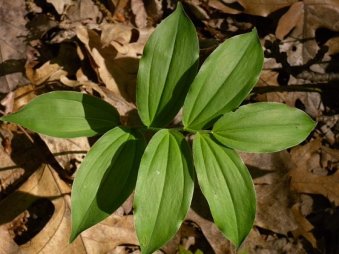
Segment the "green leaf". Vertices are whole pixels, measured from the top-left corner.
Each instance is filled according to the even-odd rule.
[[[111,214],[124,202],[134,189],[136,183],[137,173],[141,157],[145,147],[145,142],[130,130],[117,127],[108,132],[97,141],[88,153],[77,172],[72,189],[72,225],[71,242],[83,231],[101,221]]]
[[[135,192],[134,203],[134,211],[136,231],[143,254],[152,253],[163,245],[175,235],[187,213],[192,199],[194,185],[193,168],[190,148],[183,135],[176,131],[164,129],[155,134],[152,138],[146,149],[141,161]]]
[[[180,2],[179,2],[175,12],[165,19],[161,23],[152,34],[145,46],[143,55],[140,61],[137,82],[137,103],[139,114],[143,123],[147,126],[160,127],[164,126],[170,122],[176,114],[182,105],[189,87],[197,71],[199,52],[199,48],[197,36],[194,25],[186,15]]]
[[[218,47],[205,61],[194,80],[190,88],[183,107],[183,122],[186,129],[195,130],[211,127],[214,121],[223,114],[237,108],[247,96],[257,81],[263,64],[263,52],[255,28],[253,31],[242,35],[235,36],[227,40]]]
[[[0,120],[15,123],[23,126],[35,132],[51,136],[65,138],[70,138],[84,136],[93,136],[99,133],[103,133],[117,125],[119,122],[119,117],[118,113],[114,107],[102,100],[98,98],[78,92],[66,91],[56,91],[41,95],[34,99],[19,111],[13,114],[1,117]]]
[[[316,123],[305,113],[298,109],[290,107],[284,104],[276,103],[253,103],[241,107],[234,112],[227,113],[215,123],[212,131],[215,138],[219,140],[223,144],[229,147],[243,151],[250,152],[276,152],[296,145],[305,140],[310,133],[315,127]]]
[[[255,216],[255,209],[256,205],[255,192],[251,177],[245,165],[235,151],[217,144],[208,134],[201,134],[197,133],[193,142],[193,156],[198,180],[201,190],[208,202],[215,223],[225,236],[229,239],[238,247],[240,246],[252,228]]]

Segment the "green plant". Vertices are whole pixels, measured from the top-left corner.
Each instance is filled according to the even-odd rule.
[[[315,122],[302,111],[277,103],[257,103],[240,106],[258,80],[263,63],[263,52],[255,29],[248,33],[230,38],[220,45],[207,59],[198,72],[199,45],[194,26],[179,3],[177,9],[157,27],[146,44],[140,63],[137,81],[137,107],[143,126],[132,128],[119,125],[119,115],[115,108],[96,97],[76,92],[65,91],[51,92],[38,97],[16,113],[2,117],[1,120],[16,123],[40,133],[52,136],[66,138],[104,134],[94,145],[88,153],[77,173],[73,184],[72,197],[72,241],[83,231],[99,222],[114,212],[135,189],[134,203],[135,225],[142,253],[151,253],[171,239],[179,228],[187,213],[191,203],[196,175],[201,189],[209,204],[212,215],[216,224],[226,237],[239,247],[253,226],[256,206],[254,187],[248,170],[235,150],[250,152],[274,152],[296,145],[304,140],[315,127]],[[183,106],[183,127],[165,128],[170,122]],[[184,135],[193,137],[193,156],[188,142]],[[155,133],[147,144],[145,134],[151,132]]]

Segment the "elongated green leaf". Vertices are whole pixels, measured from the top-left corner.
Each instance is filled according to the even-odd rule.
[[[1,120],[19,124],[33,131],[43,134],[56,137],[69,138],[85,136],[93,136],[99,133],[103,133],[117,125],[119,122],[119,117],[118,113],[114,107],[100,99],[92,96],[77,92],[67,91],[56,91],[41,95],[36,98],[19,111],[13,114],[1,117]]]
[[[193,144],[193,152],[194,162],[200,187],[208,202],[215,223],[225,236],[229,239],[238,247],[239,247],[252,228],[255,216],[255,210],[256,204],[254,187],[249,173],[244,163],[235,151],[219,145],[207,134],[197,134],[194,139]]]
[[[234,112],[227,113],[214,124],[213,131],[213,135],[223,144],[229,147],[243,151],[250,152],[276,152],[296,145],[305,140],[310,133],[314,128],[316,124],[306,113],[298,109],[290,107],[284,104],[276,103],[253,103],[241,107]]]
[[[216,119],[223,114],[237,108],[246,97],[257,81],[263,64],[263,52],[255,28],[253,31],[242,35],[232,37],[219,46],[206,60],[199,71],[192,84],[184,103],[183,112],[183,122],[186,129],[198,130],[204,128],[209,128]]]
[[[198,41],[194,25],[186,15],[180,2],[179,2],[176,10],[159,25],[153,33],[146,44],[139,66],[137,81],[137,103],[139,114],[143,123],[147,126],[161,127],[169,123],[176,114],[182,105],[188,89],[197,71],[199,52],[199,48]]]
[[[187,213],[192,199],[194,183],[193,178],[193,169],[190,148],[182,135],[176,131],[163,129],[154,135],[147,147],[141,161],[135,192],[134,203],[135,224],[137,234],[143,254],[149,254],[159,248],[174,236],[176,232],[179,228]]]
[[[78,234],[104,219],[117,209],[133,191],[136,183],[137,173],[141,157],[145,147],[144,141],[136,136],[132,131],[117,127],[108,132],[97,141],[86,156],[77,173],[72,188],[72,227],[71,242],[75,239]]]

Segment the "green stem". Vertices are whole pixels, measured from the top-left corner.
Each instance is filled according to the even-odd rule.
[[[163,129],[167,129],[174,130],[181,132],[187,132],[191,134],[196,134],[197,132],[204,133],[211,133],[211,130],[195,130],[187,129],[180,127],[182,128],[168,128],[152,127],[142,127],[138,129],[141,131],[151,131],[155,132],[159,131]]]

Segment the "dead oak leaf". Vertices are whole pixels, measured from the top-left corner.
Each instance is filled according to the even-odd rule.
[[[244,12],[248,14],[266,17],[267,16],[273,12],[282,8],[289,6],[294,3],[298,1],[299,0],[238,0],[239,4],[244,8]]]
[[[98,76],[110,91],[116,96],[129,101],[134,100],[135,94],[134,95],[137,67],[138,60],[131,57],[127,57],[117,58],[118,52],[110,43],[107,47],[104,47],[99,35],[94,31],[80,25],[76,30],[77,37],[84,45],[93,61],[93,66]]]
[[[339,30],[339,24],[338,20],[339,16],[339,2],[335,0],[329,0],[325,1],[319,0],[303,0],[302,2],[298,2],[292,5],[288,11],[283,15],[279,21],[276,31],[277,38],[282,39],[290,33],[290,38],[297,42],[303,41],[301,56],[298,57],[302,59],[302,63],[304,64],[315,56],[319,49],[319,47],[315,39],[317,28],[323,28],[338,32]]]
[[[85,254],[106,253],[113,252],[120,244],[138,244],[134,232],[133,221],[130,216],[122,216],[112,215],[102,222],[84,232],[73,243],[69,244],[69,238],[71,231],[70,196],[70,186],[61,180],[56,172],[48,165],[44,164],[16,191],[10,195],[0,203],[0,210],[5,212],[0,214],[0,232],[4,230],[14,233],[19,231],[15,229],[17,224],[19,224],[20,234],[24,234],[26,230],[39,230],[34,234],[30,233],[31,238],[19,245],[5,238],[0,238],[0,246],[11,246],[12,253],[18,249],[26,254],[45,253],[68,253]],[[36,209],[31,208],[39,201],[43,201],[52,207],[48,215],[44,207]],[[25,212],[27,218],[35,222],[31,224],[24,225],[25,220],[21,222],[17,222]],[[45,220],[45,223],[38,228],[33,227]]]
[[[327,171],[324,169],[320,170],[319,167],[322,167],[321,162],[321,152],[322,148],[320,139],[317,139],[304,146],[298,147],[292,150],[292,157],[296,163],[296,167],[290,171],[289,175],[291,178],[291,188],[295,191],[300,193],[317,194],[322,195],[326,197],[337,206],[339,205],[339,171],[337,171],[333,174],[329,175],[325,175],[319,172]]]

